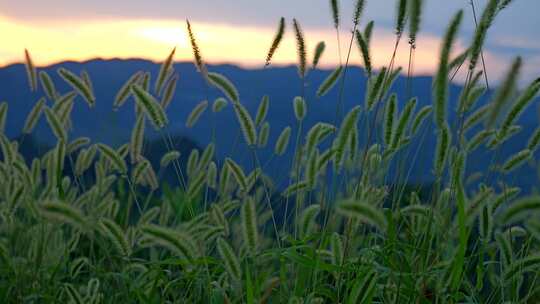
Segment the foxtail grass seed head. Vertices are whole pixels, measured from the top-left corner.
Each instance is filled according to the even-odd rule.
[[[361,16],[363,12],[365,4],[365,0],[356,0],[355,5],[353,16],[353,22],[354,26],[357,26],[359,24]]]
[[[131,245],[129,243],[123,230],[117,223],[112,220],[104,218],[99,221],[100,228],[105,237],[111,241],[115,248],[121,255],[126,256],[130,256],[132,251]]]
[[[205,149],[201,156],[201,157],[198,164],[198,168],[201,172],[206,170],[208,165],[214,157],[215,147],[214,143],[210,143]]]
[[[356,33],[356,38],[357,44],[362,56],[364,65],[365,72],[368,77],[370,77],[372,73],[372,67],[370,50],[369,45],[369,40],[364,37],[362,33],[358,30],[356,30],[355,35]]]
[[[129,147],[129,151],[132,164],[136,163],[141,159],[143,147],[144,140],[145,124],[145,117],[140,114],[136,121],[135,126],[132,131],[130,143]]]
[[[317,97],[321,97],[327,94],[332,88],[340,78],[342,73],[343,68],[340,66],[334,70],[323,82],[319,87],[317,91]]]
[[[537,95],[540,90],[540,78],[537,78],[523,91],[514,104],[504,119],[500,129],[500,133],[498,137],[501,138],[507,133],[516,120],[518,120],[521,115],[528,105],[535,99]]]
[[[397,11],[395,31],[397,36],[400,37],[403,31],[405,24],[406,20],[407,8],[408,0],[398,0]]]
[[[298,227],[300,236],[302,237],[306,237],[311,233],[314,228],[316,224],[315,220],[320,211],[320,205],[316,204],[312,204],[304,209],[301,214],[299,220]]]
[[[259,105],[255,119],[255,127],[259,127],[266,118],[268,112],[269,106],[269,97],[268,95],[264,95]]]
[[[267,122],[265,122],[260,129],[260,131],[258,137],[258,146],[259,148],[263,148],[267,145],[270,131],[270,124]]]
[[[417,100],[416,98],[412,98],[412,99],[408,101],[402,113],[401,114],[398,122],[394,132],[393,131],[392,144],[392,148],[395,149],[399,148],[403,138],[403,135],[406,131],[410,122],[413,113],[416,106]]]
[[[237,281],[242,279],[242,273],[239,261],[237,255],[229,244],[222,238],[218,238],[217,243],[217,247],[219,254],[224,262],[224,265],[227,271],[232,278]]]
[[[225,162],[226,162],[228,168],[234,177],[239,186],[244,190],[248,189],[247,188],[247,179],[245,174],[241,167],[235,162],[231,159],[230,158],[226,158]]]
[[[60,120],[53,110],[45,106],[44,110],[47,121],[51,129],[58,140],[61,140],[65,142],[67,141],[67,136],[66,131]]]
[[[217,180],[217,166],[215,162],[213,160],[208,166],[206,180],[207,186],[213,189],[216,189],[217,185],[216,178]]]
[[[0,105],[0,134],[4,134],[5,132],[5,128],[7,117],[8,107],[8,103],[6,102],[1,102]]]
[[[129,78],[123,85],[118,92],[115,98],[113,105],[113,110],[116,110],[123,105],[130,95],[131,93],[131,86],[139,82],[143,75],[143,72],[139,71],[138,71]]]
[[[306,104],[303,98],[299,96],[298,96],[294,98],[293,104],[294,112],[295,116],[298,121],[301,121],[305,118],[306,114]]]
[[[94,91],[93,86],[93,84],[91,78],[89,74],[86,70],[82,70],[80,74],[80,77],[92,93]]]
[[[85,229],[87,226],[87,220],[82,211],[73,206],[72,206],[60,201],[51,200],[42,203],[38,206],[41,215],[47,218],[57,220],[68,224],[81,229]]]
[[[387,68],[383,67],[378,74],[375,79],[371,79],[368,81],[368,85],[366,101],[366,109],[370,111],[374,108],[373,107],[379,100],[387,72]]]
[[[139,85],[132,85],[131,89],[136,99],[137,103],[144,111],[148,116],[154,127],[157,130],[164,128],[168,124],[168,120],[164,111],[161,106],[153,96],[146,91]]]
[[[199,150],[195,149],[192,149],[190,153],[187,164],[187,171],[188,175],[190,178],[197,175],[197,170],[199,162]]]
[[[40,71],[39,74],[40,82],[43,89],[48,99],[55,101],[58,93],[57,92],[54,83],[48,74],[44,71]]]
[[[207,76],[208,72],[205,64],[202,57],[199,46],[198,45],[193,31],[190,23],[189,20],[186,20],[187,29],[192,49],[194,56],[195,64],[197,68],[197,69],[203,76],[203,78],[207,79]]]
[[[90,108],[94,107],[96,101],[92,89],[84,82],[85,81],[73,73],[64,68],[59,68],[58,73],[64,80],[85,99]]]
[[[331,237],[331,242],[330,240],[331,245],[332,255],[332,263],[335,265],[341,266],[343,262],[344,256],[344,246],[343,241],[341,237],[338,233],[334,232]]]
[[[453,18],[449,26],[443,39],[443,43],[441,47],[441,51],[438,70],[434,80],[434,95],[433,93],[435,115],[434,116],[437,127],[441,128],[445,123],[447,119],[447,112],[448,92],[449,80],[448,78],[449,70],[448,66],[450,53],[458,32],[461,21],[463,17],[463,12],[461,9]]]
[[[200,117],[205,111],[208,106],[208,102],[209,101],[205,100],[197,104],[190,114],[189,115],[186,121],[186,127],[191,128],[196,124]]]
[[[396,94],[392,94],[386,106],[386,111],[384,125],[384,141],[387,146],[390,146],[393,135],[395,121],[397,113],[397,96]]]
[[[212,73],[208,73],[208,79],[211,84],[223,92],[232,103],[240,103],[239,95],[238,91],[232,82],[227,78],[225,76],[218,73]]]
[[[179,77],[177,74],[173,76],[167,81],[167,82],[165,86],[163,96],[160,102],[161,105],[163,109],[167,109],[168,105],[169,106],[173,99]]]
[[[531,152],[528,148],[518,152],[509,157],[505,162],[502,167],[502,170],[507,173],[512,171],[514,170],[527,161],[531,156]]]
[[[408,12],[409,20],[409,43],[414,49],[416,46],[417,35],[420,28],[421,19],[423,4],[424,0],[409,0],[409,8]]]
[[[31,111],[28,115],[26,119],[25,124],[23,128],[23,132],[24,134],[28,134],[32,132],[40,117],[43,109],[45,105],[45,98],[40,98],[34,106]]]
[[[281,17],[279,23],[278,28],[275,35],[269,50],[267,54],[265,62],[265,66],[271,65],[270,64],[272,59],[281,42],[284,35],[285,29],[285,18]]]
[[[242,232],[244,243],[248,249],[249,255],[254,256],[257,252],[259,240],[257,225],[257,220],[255,204],[254,200],[250,197],[247,197],[243,203],[241,210],[241,216]]]
[[[346,146],[350,139],[350,136],[352,136],[353,130],[355,128],[357,128],[357,124],[361,108],[360,106],[356,106],[346,115],[342,122],[338,135],[336,139],[336,144],[335,146],[336,150],[335,161],[338,167],[341,167]]]
[[[30,54],[28,50],[26,48],[25,51],[25,65],[27,76],[29,82],[30,88],[32,92],[37,90],[37,71]]]
[[[160,96],[162,90],[167,78],[170,74],[173,68],[173,62],[176,49],[176,46],[171,52],[167,58],[165,60],[160,67],[160,70],[154,86],[154,93],[158,96]]]
[[[177,160],[180,156],[180,152],[175,150],[172,150],[163,155],[160,161],[160,165],[162,168],[166,168],[170,163]]]
[[[307,62],[306,55],[306,48],[305,44],[304,35],[300,26],[300,25],[296,19],[293,19],[293,25],[296,39],[296,43],[298,56],[298,71],[300,78],[304,79],[306,75],[306,60]]]
[[[228,104],[228,103],[226,99],[222,97],[218,97],[214,102],[212,106],[212,111],[215,113],[221,112]]]
[[[489,0],[485,7],[480,20],[476,29],[470,49],[469,70],[474,70],[476,66],[481,53],[482,48],[484,44],[488,29],[491,25],[497,10],[497,6],[500,0]]]
[[[256,128],[252,118],[249,113],[242,104],[238,103],[234,103],[233,105],[236,116],[239,123],[247,145],[250,146],[254,146],[257,142],[257,137]]]
[[[292,130],[290,126],[287,126],[281,133],[277,140],[275,145],[274,152],[277,155],[283,155],[285,152],[288,146],[291,133]]]
[[[138,84],[142,87],[144,91],[149,92],[151,75],[150,74],[149,72],[144,72]]]
[[[196,252],[197,248],[192,238],[185,234],[172,229],[150,224],[141,227],[142,234],[151,242],[162,246],[166,248],[176,254],[185,258],[190,261],[194,259],[197,255]]]
[[[90,138],[86,137],[79,137],[77,138],[68,144],[67,149],[67,153],[70,154],[76,151],[89,144],[90,144],[91,140]]]
[[[109,146],[104,144],[98,144],[98,148],[102,156],[110,162],[114,168],[116,170],[122,174],[126,174],[127,172],[127,166],[124,160],[119,154],[118,152],[113,149]]]
[[[439,129],[437,136],[437,143],[435,155],[434,169],[437,176],[441,176],[443,172],[446,165],[451,143],[451,136],[449,128],[446,124],[443,127]]]
[[[337,29],[339,28],[340,19],[339,4],[338,0],[330,0],[330,4],[332,15],[333,22],[334,24],[334,28]]]
[[[500,220],[503,224],[507,225],[511,223],[514,223],[528,216],[533,212],[540,210],[540,198],[537,196],[528,196],[520,199],[514,202],[505,210],[499,216],[498,220]]]
[[[336,207],[338,213],[344,216],[362,221],[372,225],[382,230],[386,228],[387,223],[386,218],[382,212],[382,211],[377,208],[366,203],[352,200],[347,200],[339,203]]]
[[[312,69],[316,69],[325,50],[326,46],[325,42],[324,41],[320,41],[316,46],[314,53],[314,55],[312,65]]]
[[[493,99],[491,103],[489,114],[487,116],[485,126],[489,129],[493,128],[495,124],[500,113],[511,96],[515,88],[520,71],[522,63],[521,57],[517,57],[513,63],[501,84],[497,90]]]

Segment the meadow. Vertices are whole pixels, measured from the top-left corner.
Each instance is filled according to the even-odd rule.
[[[395,67],[395,51],[387,66],[377,70],[372,67],[370,44],[375,23],[363,19],[364,0],[357,0],[352,16],[340,11],[338,0],[330,0],[330,13],[336,32],[336,42],[346,38],[349,48],[340,50],[344,59],[314,90],[317,97],[338,91],[331,123],[321,122],[308,126],[304,122],[318,102],[307,98],[306,76],[319,68],[328,41],[319,43],[309,60],[300,20],[280,20],[263,63],[269,67],[287,30],[294,34],[298,53],[297,73],[302,84],[289,107],[297,122],[280,130],[273,130],[266,118],[273,101],[263,95],[256,113],[247,110],[237,87],[227,76],[210,70],[197,43],[197,28],[185,21],[196,68],[209,88],[218,89],[222,96],[214,100],[202,100],[184,121],[168,116],[167,109],[173,101],[181,78],[174,69],[175,48],[163,62],[157,75],[142,70],[132,75],[118,91],[110,111],[131,106],[136,114],[129,142],[115,146],[69,135],[77,121],[70,116],[75,103],[85,103],[90,112],[100,100],[96,98],[91,75],[60,68],[56,72],[71,89],[61,93],[48,73],[34,65],[29,50],[24,50],[29,89],[42,95],[28,114],[20,137],[11,140],[5,133],[10,101],[0,103],[0,302],[7,303],[540,303],[540,196],[509,182],[518,168],[536,169],[540,137],[538,126],[527,141],[517,143],[510,157],[500,157],[499,150],[521,131],[519,120],[524,111],[534,111],[533,105],[540,89],[540,78],[520,87],[519,74],[524,64],[519,56],[509,64],[502,81],[493,89],[488,89],[482,50],[491,25],[501,11],[511,6],[511,0],[488,0],[469,45],[463,53],[453,51],[465,13],[459,10],[449,21],[437,56],[438,68],[431,84],[431,104],[419,107],[417,97],[394,94],[391,86],[400,74],[411,75],[417,38],[422,24],[422,0],[397,0],[395,19],[395,46],[408,43],[411,61],[407,68]],[[216,143],[181,154],[167,126],[177,122],[195,128],[202,114],[209,111],[217,121],[224,108],[234,110],[236,133],[228,136],[246,148],[249,166],[234,153],[223,159],[215,157]],[[431,167],[433,182],[422,185],[409,183],[409,163],[402,156],[428,132],[436,132],[436,154],[423,165]],[[367,89],[353,108],[344,110],[343,92],[351,55],[362,57]],[[18,148],[31,136],[39,120],[46,122],[56,141],[53,148],[31,159],[25,158]],[[266,146],[277,162],[288,151],[294,156],[288,167],[285,188],[278,185],[259,156]],[[491,165],[483,172],[468,171],[468,156],[479,148],[492,152]],[[163,155],[151,155],[144,133],[153,130],[167,150]],[[459,70],[467,74],[459,96],[450,96],[449,87]],[[161,180],[166,169],[174,173],[174,184]],[[270,142],[270,131],[280,133],[276,141]],[[350,25],[350,37],[342,34]]]

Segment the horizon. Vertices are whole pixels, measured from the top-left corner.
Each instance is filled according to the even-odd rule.
[[[272,61],[272,65],[283,66],[295,64],[297,57],[291,22],[293,17],[298,18],[306,37],[308,57],[312,57],[315,45],[320,41],[326,42],[326,49],[320,64],[322,68],[331,68],[346,60],[349,43],[350,17],[351,3],[341,3],[342,15],[340,29],[341,58],[336,43],[336,36],[326,2],[309,4],[315,9],[302,10],[305,0],[289,4],[292,10],[285,10],[277,3],[269,3],[263,14],[255,4],[241,0],[230,3],[213,2],[222,12],[208,12],[205,1],[178,3],[167,0],[161,0],[157,6],[131,0],[128,6],[122,6],[122,1],[109,4],[102,1],[74,4],[61,0],[51,0],[64,8],[59,11],[52,11],[37,0],[28,0],[24,6],[17,3],[0,3],[0,28],[4,28],[6,43],[0,51],[0,66],[4,67],[13,64],[23,62],[25,48],[29,50],[36,66],[46,66],[65,61],[82,62],[97,58],[110,59],[126,59],[135,58],[159,62],[165,58],[173,47],[177,48],[175,61],[191,61],[193,57],[185,29],[185,18],[190,20],[205,60],[212,64],[228,63],[250,69],[263,66],[266,53],[273,37],[280,17],[286,17],[286,31],[284,39]],[[491,82],[496,83],[508,68],[513,58],[518,55],[522,56],[525,64],[520,82],[524,84],[538,77],[537,67],[540,63],[540,44],[534,40],[540,33],[537,18],[528,18],[535,9],[540,8],[540,2],[521,1],[512,4],[499,15],[488,35],[484,52],[487,72]],[[457,54],[466,48],[474,32],[474,22],[469,1],[446,3],[426,1],[425,16],[422,21],[414,63],[413,75],[433,75],[438,63],[441,36],[453,13],[460,9],[464,9],[465,21],[453,53]],[[367,2],[366,12],[361,19],[361,30],[369,20],[375,21],[374,36],[372,48],[373,66],[378,69],[387,64],[392,54],[395,39],[392,20],[395,14],[394,1]],[[396,65],[406,68],[410,56],[406,36],[397,51]],[[361,57],[354,42],[351,50],[350,65],[361,65]],[[481,11],[486,1],[475,1],[477,12]],[[466,74],[461,72],[456,77],[457,82],[463,82]]]

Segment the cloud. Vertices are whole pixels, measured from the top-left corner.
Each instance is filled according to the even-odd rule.
[[[96,57],[141,57],[159,61],[173,44],[181,46],[185,42],[184,21],[187,17],[194,22],[205,54],[211,62],[230,62],[256,66],[262,62],[280,16],[288,19],[288,38],[276,56],[275,64],[292,64],[296,59],[294,41],[290,32],[290,19],[297,17],[305,31],[311,48],[320,40],[328,42],[323,64],[330,66],[338,62],[335,40],[328,1],[298,0],[277,0],[262,2],[250,0],[161,0],[157,1],[135,0],[101,0],[85,1],[63,0],[28,0],[23,1],[0,1],[0,27],[3,31],[4,41],[0,62],[4,64],[20,60],[20,53],[26,46],[32,49],[38,63],[46,64],[67,59],[81,60]],[[511,7],[501,12],[489,32],[485,49],[489,70],[499,71],[518,54],[523,55],[526,63],[529,59],[536,61],[539,45],[535,42],[540,33],[540,18],[534,16],[540,7],[540,1],[514,1]],[[458,1],[425,0],[425,5],[419,46],[416,52],[415,71],[423,74],[432,73],[437,64],[440,38],[453,14],[460,9],[464,9],[465,16],[460,35],[460,48],[465,48],[472,38],[475,26],[468,0]],[[372,47],[375,66],[387,65],[394,42],[393,30],[396,0],[391,0],[368,1],[362,20],[362,27],[370,20],[375,20],[375,34]],[[342,23],[341,36],[349,36],[354,1],[340,1]],[[397,63],[406,66],[408,55],[407,44],[403,42],[397,58]],[[185,51],[178,51],[178,60],[191,60],[190,50],[186,47]],[[475,0],[478,15],[487,0]],[[353,63],[357,64],[361,62],[355,46],[353,52]],[[348,48],[348,39],[342,39],[342,49]],[[538,76],[531,71],[523,78],[530,78]]]

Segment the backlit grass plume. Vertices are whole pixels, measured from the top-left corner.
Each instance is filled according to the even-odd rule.
[[[58,68],[58,74],[75,90],[83,97],[88,104],[90,108],[94,107],[96,101],[91,87],[90,87],[78,76],[64,68]]]
[[[186,20],[187,29],[192,49],[194,56],[195,64],[197,68],[198,71],[202,74],[205,79],[207,78],[207,69],[202,57],[199,46],[198,45],[193,31],[190,23],[189,20]]]
[[[183,257],[189,260],[191,260],[197,256],[196,251],[196,246],[193,240],[188,236],[183,233],[167,228],[162,227],[155,225],[146,225],[141,228],[143,235],[147,237],[150,241],[165,247],[170,250],[174,253]]]
[[[288,146],[291,133],[292,130],[290,126],[288,126],[282,131],[277,140],[275,145],[274,152],[277,155],[282,155],[284,154]]]
[[[158,77],[156,80],[154,88],[154,93],[158,95],[158,96],[161,95],[162,88],[165,83],[166,79],[170,73],[173,67],[173,63],[174,55],[176,50],[176,46],[171,52],[169,55],[162,64],[159,72]]]
[[[348,200],[339,203],[336,207],[338,212],[343,215],[347,217],[359,219],[360,221],[368,223],[382,230],[386,228],[387,223],[385,218],[382,212],[375,207],[367,204],[363,202]]]
[[[225,263],[225,266],[230,276],[235,280],[240,280],[242,277],[242,273],[239,260],[238,260],[237,256],[230,245],[224,239],[220,238],[217,241],[217,247],[219,254]]]
[[[330,4],[332,15],[333,22],[334,24],[334,28],[337,29],[339,28],[340,19],[339,4],[338,0],[330,0]]]
[[[168,120],[165,113],[163,109],[157,100],[140,86],[138,85],[132,85],[131,89],[136,99],[137,103],[144,111],[149,118],[153,125],[156,130],[160,129],[164,127],[168,124]]]
[[[30,54],[28,50],[26,48],[25,51],[25,65],[27,76],[29,83],[31,91],[36,91],[37,89],[37,71]]]
[[[534,100],[540,90],[540,77],[529,84],[520,95],[503,120],[499,132],[497,135],[497,139],[502,139],[511,132],[510,130],[514,122],[519,119],[520,116],[528,105]]]
[[[132,131],[129,149],[130,156],[132,164],[136,163],[141,159],[144,140],[145,124],[145,118],[143,115],[139,115],[136,120],[135,126]]]
[[[472,43],[470,49],[469,66],[469,70],[474,70],[477,64],[485,40],[487,35],[487,32],[492,23],[496,13],[499,0],[489,0],[484,10],[475,32]]]
[[[216,73],[208,73],[207,77],[208,77],[209,82],[224,93],[231,102],[236,103],[240,102],[239,97],[238,91],[232,82],[227,78],[223,75]]]
[[[335,160],[336,164],[340,167],[342,163],[344,154],[345,154],[345,149],[348,142],[353,132],[353,128],[357,128],[357,124],[360,112],[360,106],[355,106],[345,117],[341,125],[335,145],[336,151]]]
[[[248,146],[254,146],[257,141],[257,135],[255,125],[249,113],[242,104],[238,103],[234,103],[233,105],[235,113],[241,129],[244,136],[244,140],[245,140]]]
[[[269,107],[269,97],[270,96],[266,95],[261,99],[261,101],[259,105],[255,119],[255,127],[259,127],[265,119],[267,115]]]
[[[359,24],[361,16],[363,12],[365,4],[365,0],[356,0],[354,10],[353,19],[353,23],[356,27]]]
[[[326,46],[325,42],[324,41],[320,41],[316,46],[314,53],[312,65],[312,69],[315,69],[318,65],[321,58],[325,50]]]
[[[0,134],[6,133],[5,132],[5,128],[7,116],[8,109],[9,107],[7,102],[1,102],[0,105]]]
[[[301,78],[304,78],[306,74],[306,60],[307,62],[306,47],[305,42],[304,35],[300,26],[300,25],[296,19],[293,19],[293,26],[295,34],[296,39],[296,43],[298,58],[298,72]]]
[[[198,120],[199,118],[204,112],[208,106],[208,101],[204,100],[205,101],[202,101],[198,104],[195,107],[189,115],[186,121],[186,126],[189,128],[193,127]]]
[[[401,36],[405,26],[407,11],[408,0],[398,0],[397,10],[396,23],[395,27],[396,35]]]
[[[279,23],[278,28],[275,35],[269,50],[267,54],[265,62],[265,66],[271,65],[270,64],[272,59],[281,42],[284,35],[285,29],[285,18],[281,17]]]
[[[40,81],[41,85],[44,90],[47,97],[49,99],[54,101],[55,100],[57,96],[57,92],[54,84],[52,80],[48,74],[44,71],[40,71],[39,74]]]
[[[248,249],[250,255],[255,255],[257,251],[259,239],[257,225],[257,218],[256,213],[255,204],[252,198],[248,197],[243,203],[241,210],[241,215],[242,231],[243,239],[244,243]]]
[[[343,67],[340,66],[334,70],[323,82],[319,87],[317,91],[317,97],[321,97],[325,95],[330,91],[337,81],[341,76],[343,68]]]
[[[45,99],[41,98],[34,106],[31,111],[28,115],[26,119],[25,124],[23,128],[23,133],[28,134],[32,132],[40,117],[43,109],[45,105]]]
[[[139,81],[143,75],[143,72],[139,71],[132,75],[124,84],[120,89],[117,94],[114,101],[113,105],[113,109],[117,109],[123,105],[130,95],[131,93],[131,86],[139,82]]]
[[[491,103],[490,110],[488,115],[486,119],[486,127],[490,129],[494,126],[500,113],[504,107],[506,103],[511,96],[515,88],[521,67],[522,63],[521,57],[517,57],[514,61],[510,69],[501,84],[497,90],[495,95]]]
[[[358,44],[358,47],[362,55],[365,70],[367,75],[371,76],[372,71],[371,58],[369,47],[369,43],[368,39],[365,39],[360,31],[357,30],[355,33],[356,33],[356,40]]]
[[[453,18],[443,39],[443,43],[441,47],[441,52],[439,62],[439,66],[434,81],[434,116],[436,125],[440,128],[445,124],[447,117],[448,84],[449,85],[448,77],[449,71],[448,65],[449,63],[449,58],[455,38],[456,38],[463,15],[463,11],[461,9]]]
[[[408,0],[409,6],[408,13],[409,19],[409,42],[413,49],[416,45],[417,35],[419,31],[420,27],[421,18],[423,5],[423,0]]]

